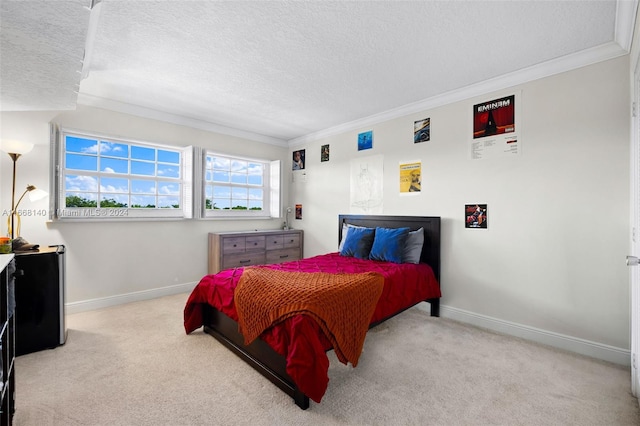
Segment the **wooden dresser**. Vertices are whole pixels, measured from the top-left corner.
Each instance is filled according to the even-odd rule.
[[[225,269],[243,266],[265,264],[270,264],[303,259],[303,230],[264,230],[262,231],[253,231],[209,233],[208,246],[208,273],[213,274]]]

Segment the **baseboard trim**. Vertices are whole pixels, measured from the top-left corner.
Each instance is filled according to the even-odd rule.
[[[631,357],[630,350],[620,348],[545,330],[499,319],[444,305],[440,305],[440,316],[489,330],[517,337],[602,360],[625,366],[631,366]],[[95,299],[69,303],[65,305],[67,314],[71,314],[105,308],[118,305],[182,293],[187,293],[192,291],[197,282],[182,284]],[[429,307],[418,305],[422,309],[429,312]]]
[[[521,338],[542,344],[569,351],[594,358],[625,366],[631,366],[631,357],[630,350],[620,348],[553,332],[503,320],[452,307],[441,304],[440,309],[440,316],[497,332]],[[421,309],[428,309],[426,306]]]
[[[120,305],[127,303],[153,299],[155,298],[177,294],[191,292],[198,282],[187,283],[152,289],[101,298],[87,300],[67,303],[65,304],[66,314],[72,314]]]

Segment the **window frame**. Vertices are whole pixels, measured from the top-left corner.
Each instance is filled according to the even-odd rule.
[[[74,222],[89,221],[177,220],[190,219],[236,220],[249,219],[278,219],[282,217],[282,161],[245,157],[220,153],[219,151],[209,151],[197,146],[184,146],[146,141],[65,127],[60,127],[57,123],[51,122],[50,127],[50,196],[49,220]],[[63,137],[70,135],[87,138],[177,151],[181,151],[181,177],[179,181],[181,185],[181,208],[176,209],[168,208],[93,208],[61,207],[66,205],[66,192],[64,176],[66,176],[64,142]],[[259,211],[243,210],[206,210],[205,186],[206,160],[207,153],[228,158],[260,162],[268,165],[268,173],[262,175],[266,193],[264,209]],[[64,215],[65,210],[74,213]],[[127,173],[127,178],[133,176]]]
[[[193,147],[146,141],[68,128],[60,128],[53,122],[50,127],[51,147],[51,191],[49,219],[55,221],[87,221],[124,220],[187,219],[193,217]],[[126,174],[113,174],[101,171],[76,171],[66,168],[66,136],[91,139],[98,141],[128,145],[131,150],[132,146],[157,149],[178,152],[180,156],[179,164],[180,168],[179,177],[174,179],[163,179],[156,176],[151,177],[132,174],[130,169]],[[66,176],[76,173],[98,177],[115,177],[129,180],[129,196],[131,192],[130,181],[139,178],[153,182],[156,189],[159,182],[170,182],[178,184],[179,188],[178,195],[180,202],[180,208],[163,208],[159,207],[149,208],[117,207],[66,207],[66,200],[67,194],[65,182]],[[158,164],[157,157],[153,163]],[[96,194],[100,195],[100,188]],[[128,161],[132,160],[129,154]]]
[[[271,219],[280,217],[281,203],[281,171],[280,160],[270,160],[226,154],[218,151],[195,147],[195,157],[200,159],[199,163],[202,167],[194,168],[196,175],[193,180],[201,182],[198,200],[195,209],[199,214],[199,218],[208,219]],[[206,179],[208,156],[214,156],[225,159],[258,163],[264,166],[262,178],[263,183],[261,187],[263,191],[263,210],[255,210],[225,209],[215,210],[206,208],[206,188],[210,183]],[[249,184],[234,184],[230,182],[230,186],[245,188],[256,188]]]

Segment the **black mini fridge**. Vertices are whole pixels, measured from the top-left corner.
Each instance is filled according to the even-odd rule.
[[[15,299],[16,303],[15,312],[15,342],[16,356],[22,355],[46,349],[54,348],[65,343],[67,333],[65,319],[65,246],[42,247],[40,250],[21,253],[15,253],[16,274],[15,289]]]

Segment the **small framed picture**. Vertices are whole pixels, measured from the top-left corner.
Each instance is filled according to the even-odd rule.
[[[305,169],[305,151],[304,149],[302,150],[294,151],[293,153],[292,164],[292,170],[301,170]]]
[[[364,150],[371,149],[373,145],[373,131],[366,131],[368,132],[359,133],[358,136],[358,151]]]
[[[325,162],[329,161],[330,153],[330,145],[328,144],[321,146],[321,162]]]
[[[465,228],[486,229],[488,224],[487,204],[465,204]]]
[[[414,143],[426,142],[430,140],[430,118],[425,118],[427,119],[419,120],[414,122]]]

